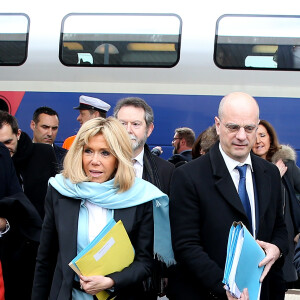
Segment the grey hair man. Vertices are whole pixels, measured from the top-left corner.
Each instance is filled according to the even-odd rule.
[[[151,153],[149,148],[146,142],[148,137],[150,136],[154,129],[154,116],[152,108],[142,99],[137,97],[128,97],[118,101],[114,109],[114,116],[123,124],[127,131],[132,142],[134,167],[137,177],[145,179],[153,184],[166,194],[169,194],[170,183],[174,168],[174,165]],[[143,299],[146,300],[156,300],[159,291],[150,289],[145,292]],[[157,283],[153,284],[156,286]]]

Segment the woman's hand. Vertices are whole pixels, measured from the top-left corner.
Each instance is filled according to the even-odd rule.
[[[98,293],[103,290],[109,289],[109,288],[113,287],[114,283],[114,282],[110,277],[100,276],[80,276],[80,285],[83,290],[87,293],[92,295],[96,295]]]
[[[281,159],[276,162],[276,166],[277,166],[280,172],[280,176],[282,177],[286,172],[287,171],[287,167]]]

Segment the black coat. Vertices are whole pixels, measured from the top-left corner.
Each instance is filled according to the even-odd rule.
[[[22,132],[17,146],[17,150],[12,159],[21,185],[25,194],[35,207],[43,219],[44,213],[44,200],[46,195],[49,178],[53,176],[57,173],[57,163],[53,147],[47,144],[33,143],[29,137],[25,132]]]
[[[71,260],[77,255],[77,242],[78,220],[80,205],[81,201],[63,196],[56,191],[52,186],[49,186],[45,204],[45,216],[37,260],[34,282],[32,300],[71,300],[72,292],[72,285],[75,273],[68,265]],[[115,221],[122,220],[123,223],[135,250],[135,258],[133,263],[122,271],[109,275],[115,282],[114,289],[119,295],[116,299],[124,299],[137,300],[144,299],[138,295],[141,291],[136,288],[136,283],[141,283],[150,273],[152,263],[153,243],[153,224],[152,201],[144,204],[124,209],[117,209],[113,212]]]
[[[151,154],[151,156],[156,166],[157,170],[157,174],[159,182],[159,185],[154,181],[145,178],[145,162],[144,164],[143,179],[148,181],[154,185],[158,188],[164,193],[168,195],[170,194],[170,185],[172,176],[175,169],[174,165],[155,155]],[[144,156],[144,161],[145,159],[145,154]]]
[[[295,249],[294,263],[298,274],[300,277],[300,240],[299,240]]]
[[[0,206],[1,216],[4,216],[9,221],[10,229],[7,233],[2,236],[0,240],[1,260],[3,271],[3,275],[5,290],[5,300],[13,300],[17,299],[30,300],[34,274],[36,256],[39,243],[40,233],[42,224],[42,220],[38,213],[32,204],[22,191],[18,193],[1,199],[0,202]]]
[[[0,143],[0,195],[0,199],[4,198],[3,197],[12,195],[21,191],[21,187],[18,181],[13,163],[8,150],[4,144]]]
[[[0,188],[0,199],[6,196],[9,196],[22,191],[21,187],[17,178],[15,168],[11,159],[8,149],[1,143],[0,144],[0,183],[1,181]]]
[[[0,217],[6,218],[10,225],[10,230],[0,238],[0,258],[2,265],[5,290],[5,300],[11,300],[19,299],[30,300],[31,296],[31,290],[33,279],[35,261],[42,221],[35,208],[24,194],[19,183],[11,157],[6,147],[0,142]]]
[[[294,255],[295,249],[294,237],[300,232],[300,203],[297,198],[295,194],[300,194],[300,170],[296,164],[296,154],[293,148],[287,145],[281,145],[281,147],[272,157],[272,162],[275,163],[281,158],[287,167],[287,171],[282,178],[282,187],[283,207],[284,217],[287,228],[288,234],[289,252],[285,260],[283,267],[283,272],[285,281],[290,282],[296,281],[298,277],[296,270],[293,264]]]
[[[178,163],[183,162],[188,162],[192,160],[192,150],[187,150],[185,151],[184,151],[179,154],[175,154],[167,160],[175,165]]]
[[[172,239],[175,258],[181,270],[178,274],[179,276],[173,285],[173,299],[187,299],[191,300],[208,299],[213,295],[219,299],[227,299],[224,291],[222,282],[226,256],[228,234],[233,221],[242,221],[249,229],[249,223],[238,194],[219,149],[219,143],[216,143],[209,153],[176,169],[174,173],[171,185],[170,204],[170,212]],[[281,181],[277,167],[258,157],[251,155],[258,200],[255,205],[258,210],[256,215],[257,239],[275,244],[286,256],[287,250],[287,233],[282,214],[281,189]],[[268,299],[268,275],[262,286],[261,299]],[[276,263],[280,265],[280,260]]]
[[[63,168],[63,161],[65,156],[68,151],[68,150],[65,149],[56,145],[57,144],[53,144],[53,147],[55,154],[58,165],[58,169],[60,172]]]

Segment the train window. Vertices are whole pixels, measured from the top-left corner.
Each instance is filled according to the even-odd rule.
[[[69,14],[63,19],[61,32],[59,57],[61,62],[66,66],[115,67],[173,67],[178,63],[180,55],[181,27],[182,22],[178,15],[170,14]]]
[[[214,61],[217,66],[221,68],[238,69],[259,69],[282,70],[300,70],[300,16],[283,16],[261,15],[223,15],[217,20],[215,40],[214,57]]]
[[[29,17],[24,14],[6,14],[0,13],[0,66],[15,66],[22,65],[26,61],[27,57],[28,44],[29,28]]]

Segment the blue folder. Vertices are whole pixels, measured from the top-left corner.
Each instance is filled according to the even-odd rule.
[[[264,259],[265,255],[264,251],[258,244],[242,222],[234,222],[230,230],[228,240],[226,261],[223,282],[227,290],[235,297],[239,298],[244,288],[248,288],[249,296],[250,300],[259,300],[261,284],[259,280],[263,271],[263,267],[258,268],[258,264]]]

